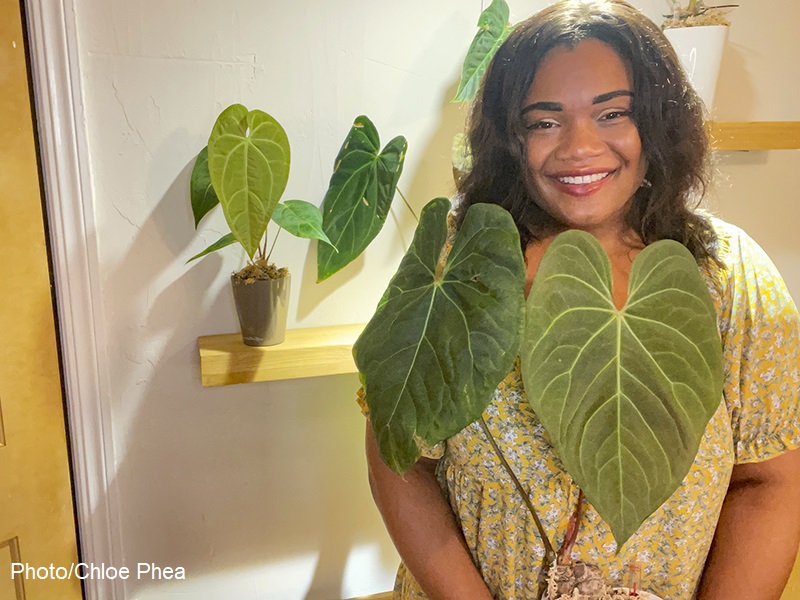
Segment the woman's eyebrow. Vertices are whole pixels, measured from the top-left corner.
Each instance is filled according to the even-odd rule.
[[[634,95],[632,91],[628,90],[616,90],[611,92],[605,93],[597,96],[592,100],[592,104],[600,104],[612,99],[620,96],[624,96],[633,97]]]
[[[523,108],[521,114],[523,115],[533,110],[538,110],[552,112],[561,112],[564,108],[562,103],[544,101],[542,102],[535,102]],[[603,103],[620,96],[634,97],[633,91],[620,89],[599,95],[593,98],[592,103],[593,105]]]

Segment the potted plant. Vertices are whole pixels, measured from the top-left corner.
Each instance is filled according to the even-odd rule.
[[[323,201],[322,210],[303,200],[280,201],[288,181],[290,161],[290,146],[285,130],[273,117],[260,110],[251,111],[237,103],[223,110],[214,124],[207,146],[198,154],[191,176],[190,198],[196,228],[207,213],[220,204],[230,232],[187,261],[192,261],[237,242],[243,247],[248,257],[248,265],[230,276],[244,343],[248,345],[263,346],[281,343],[285,335],[290,278],[287,268],[278,268],[270,260],[279,232],[283,229],[296,236],[322,241],[317,253],[319,280],[327,278],[358,257],[380,231],[384,223],[402,171],[407,145],[405,137],[397,136],[381,150],[378,132],[369,118],[363,115],[356,118],[336,158],[330,184]],[[279,227],[268,250],[267,229],[271,220]]]
[[[248,265],[230,276],[244,343],[248,345],[263,346],[281,343],[285,334],[290,278],[287,268],[277,268],[270,260],[279,229],[267,252],[267,227],[271,221],[295,236],[331,242],[322,230],[322,216],[317,206],[301,200],[289,200],[279,204],[288,180],[290,163],[290,146],[285,130],[271,115],[259,110],[249,110],[239,103],[222,110],[212,129],[207,146],[198,154],[191,176],[190,195],[195,227],[210,210],[220,205],[230,232],[186,262],[192,261],[237,242],[242,246],[248,256]]]
[[[620,549],[642,523],[678,488],[693,462],[705,427],[720,402],[723,378],[722,354],[713,302],[694,259],[685,247],[669,239],[650,244],[633,261],[627,302],[620,311],[613,304],[610,263],[600,244],[588,233],[568,230],[557,237],[546,250],[526,301],[524,297],[525,268],[517,230],[509,213],[497,205],[479,204],[470,207],[457,233],[447,231],[448,199],[434,199],[423,211],[413,242],[353,351],[380,454],[388,466],[400,474],[416,462],[422,450],[452,436],[476,421],[531,512],[545,550],[538,597],[599,599],[609,592],[615,598],[653,598],[640,590],[608,589],[595,566],[570,563],[571,548],[578,536],[583,493],[609,525]],[[565,468],[582,491],[558,552],[550,541],[524,489],[515,476],[482,416],[499,384],[519,357],[528,402],[547,432]],[[653,391],[634,407],[622,399],[639,384]],[[596,477],[598,460],[613,465],[620,479]],[[608,397],[583,393],[589,386],[611,391]],[[692,390],[692,410],[683,411],[687,398],[680,390]],[[632,500],[622,490],[649,489]],[[656,422],[666,414],[675,417],[668,428]],[[567,407],[571,415],[568,428],[560,425]],[[647,472],[634,464],[647,455]],[[638,432],[642,435],[631,441],[624,432]],[[580,587],[591,580],[592,594]],[[603,414],[614,410],[613,420]]]
[[[684,4],[676,0],[668,0],[671,14],[666,15],[662,26],[665,36],[669,39],[675,50],[687,75],[709,111],[713,110],[713,100],[724,47],[727,39],[730,23],[726,17],[727,11],[737,5],[706,6],[703,0],[690,0]]]

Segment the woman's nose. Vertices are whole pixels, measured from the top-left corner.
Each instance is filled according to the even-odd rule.
[[[559,146],[557,158],[567,160],[581,160],[600,155],[604,150],[605,144],[595,123],[591,120],[585,120],[581,119],[574,122],[563,128],[563,136]]]

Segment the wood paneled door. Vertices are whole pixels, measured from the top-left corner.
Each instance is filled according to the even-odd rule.
[[[78,562],[78,556],[55,322],[32,112],[21,12],[19,0],[0,0],[0,597],[4,600],[79,600],[82,592],[79,579],[11,577],[11,563],[22,563],[32,567],[69,566]]]

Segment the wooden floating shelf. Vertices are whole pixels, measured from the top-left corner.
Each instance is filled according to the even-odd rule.
[[[287,330],[285,341],[280,345],[261,347],[247,346],[242,341],[240,333],[204,336],[198,338],[202,386],[216,386],[263,381],[270,381],[350,373],[357,372],[352,356],[352,346],[364,328],[363,324]]]
[[[777,122],[708,122],[707,126],[712,142],[712,150],[719,151],[775,150],[780,149],[800,149],[800,122]]]

